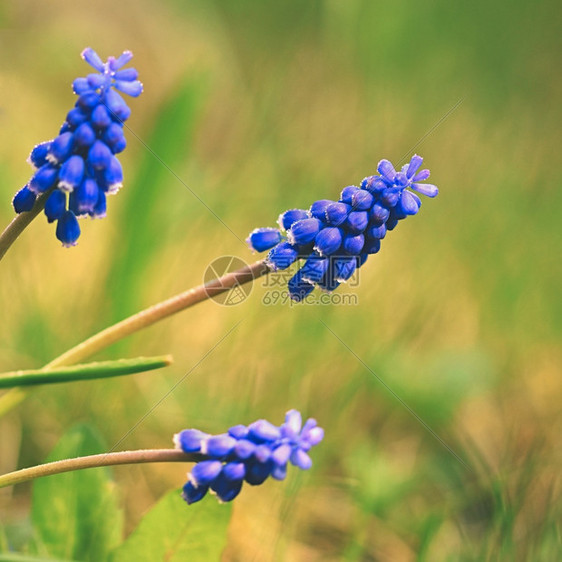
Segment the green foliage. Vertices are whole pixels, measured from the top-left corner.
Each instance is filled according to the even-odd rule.
[[[42,556],[32,556],[25,554],[17,554],[12,552],[9,554],[0,554],[0,562],[74,562],[71,560],[64,560],[61,558],[45,558]]]
[[[193,562],[205,562],[219,560],[226,543],[226,534],[231,512],[231,504],[220,504],[211,498],[191,507],[184,502],[178,490],[169,493],[146,515],[137,528],[121,547],[116,550],[111,558],[111,562],[127,562],[133,560],[141,562],[178,562],[186,560]]]
[[[32,520],[39,538],[50,556],[83,561],[102,562],[107,559],[108,554],[122,539],[123,514],[118,505],[116,490],[108,468],[96,468],[50,476],[37,480],[33,485]],[[73,457],[99,453],[106,450],[99,436],[89,426],[81,425],[69,430],[61,439],[48,458],[47,462]]]
[[[147,357],[142,357],[131,359],[123,359],[111,361],[96,362],[46,370],[36,370],[18,371],[0,374],[0,388],[8,388],[20,386],[26,386],[107,378],[133,374],[161,368],[171,364],[171,356]]]
[[[169,493],[148,512],[127,540],[123,542],[123,514],[118,505],[115,487],[108,467],[75,471],[41,478],[34,482],[31,515],[35,535],[19,553],[8,552],[9,541],[0,526],[0,562],[12,560],[16,562],[70,561],[115,562],[134,560],[151,562],[160,560],[170,562],[183,560],[198,561],[218,560],[226,544],[228,526],[232,509],[230,504],[221,504],[210,499],[194,507],[187,506],[177,490]],[[61,439],[45,462],[99,453],[106,449],[98,435],[86,424],[70,429]]]
[[[136,311],[138,291],[143,287],[143,272],[166,240],[166,234],[171,224],[169,220],[170,208],[177,207],[180,196],[191,200],[192,196],[177,176],[177,170],[181,170],[189,156],[204,83],[197,79],[186,79],[171,99],[166,102],[159,113],[153,129],[143,144],[140,161],[136,165],[137,171],[129,189],[123,196],[127,199],[119,220],[123,230],[122,235],[127,243],[116,246],[108,278],[108,290],[116,297],[112,310],[115,322]],[[154,216],[159,216],[156,227]]]

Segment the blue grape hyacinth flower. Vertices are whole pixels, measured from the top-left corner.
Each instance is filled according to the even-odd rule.
[[[174,436],[175,446],[187,453],[199,453],[205,456],[205,460],[199,461],[188,475],[188,480],[183,489],[182,497],[189,504],[199,501],[209,492],[214,493],[221,502],[232,501],[240,492],[244,482],[253,485],[260,485],[269,477],[279,480],[285,479],[289,463],[306,471],[313,465],[308,451],[323,440],[324,432],[313,418],[309,419],[303,424],[301,414],[294,409],[286,413],[285,422],[280,426],[276,426],[265,420],[259,420],[247,426],[237,425],[230,428],[226,434],[210,435],[196,429],[184,430]]]
[[[253,231],[247,241],[252,250],[259,252],[269,251],[266,262],[272,271],[284,270],[300,260],[301,266],[288,282],[288,288],[291,299],[300,303],[317,287],[329,292],[350,279],[358,268],[362,266],[371,254],[377,253],[387,232],[394,229],[400,220],[418,213],[422,203],[417,193],[434,198],[438,193],[438,188],[434,185],[422,183],[430,177],[429,169],[419,170],[423,161],[419,155],[415,156],[397,172],[389,160],[381,160],[377,167],[378,175],[366,177],[359,186],[348,186],[343,189],[337,202],[325,199],[314,202],[308,210],[291,209],[281,214],[278,220],[279,228],[258,228]]]
[[[106,196],[117,192],[123,184],[123,173],[121,165],[116,155],[125,149],[126,143],[123,127],[131,112],[120,92],[136,98],[142,93],[143,87],[134,68],[123,68],[133,58],[131,51],[125,51],[118,58],[110,57],[105,63],[92,48],[86,48],[80,55],[96,72],[73,81],[73,91],[78,97],[74,107],[69,111],[57,137],[52,140],[37,145],[30,154],[29,162],[36,170],[29,182],[14,196],[13,205],[17,214],[32,210],[38,195],[50,191],[44,210],[48,222],[56,221],[56,235],[65,247],[76,245],[80,230],[77,218],[87,217],[101,218],[106,216]]]

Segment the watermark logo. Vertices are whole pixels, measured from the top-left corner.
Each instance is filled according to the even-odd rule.
[[[205,292],[210,299],[223,306],[232,306],[240,304],[245,301],[252,291],[252,282],[248,282],[243,285],[236,281],[235,277],[228,275],[248,266],[243,260],[235,256],[221,256],[213,261],[205,270],[204,277]]]
[[[299,302],[292,300],[287,289],[285,288],[281,290],[269,290],[265,292],[262,298],[262,304],[266,306],[273,306],[277,305],[294,306],[312,305],[315,306],[357,306],[359,303],[358,294],[350,292],[344,292],[338,289],[333,292],[328,292],[317,290],[312,293]]]
[[[359,268],[360,264],[359,257],[333,255],[326,258],[319,256],[306,256],[298,256],[301,261],[301,267],[305,263],[303,278],[310,279],[311,284],[318,286],[315,290],[298,302],[292,301],[287,286],[296,271],[294,268],[282,269],[271,273],[263,279],[262,285],[266,290],[262,298],[262,302],[265,306],[284,305],[294,306],[311,305],[319,305],[354,306],[358,305],[358,296],[356,292],[350,289],[358,287],[360,278]]]
[[[286,305],[291,306],[316,305],[357,306],[359,298],[356,292],[351,289],[359,285],[359,262],[351,264],[348,256],[330,256],[328,267],[325,258],[304,256],[299,261],[308,265],[307,275],[311,275],[310,282],[318,287],[299,302],[292,300],[288,290],[288,283],[295,273],[295,268],[291,267],[283,270],[271,271],[260,279],[260,283],[265,290],[261,299],[264,306]],[[204,273],[204,286],[207,297],[222,306],[232,306],[240,304],[248,298],[252,291],[253,281],[239,282],[236,273],[249,267],[245,261],[235,256],[221,256],[209,264]]]

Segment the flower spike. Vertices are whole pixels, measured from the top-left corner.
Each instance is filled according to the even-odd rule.
[[[143,87],[134,68],[121,69],[132,59],[132,53],[126,50],[119,58],[109,57],[105,63],[93,49],[87,47],[80,56],[96,71],[73,82],[73,91],[78,97],[74,108],[69,111],[58,136],[50,141],[39,144],[32,150],[29,161],[36,171],[28,184],[14,196],[13,205],[17,214],[29,211],[33,208],[37,195],[52,190],[45,203],[45,213],[49,222],[57,221],[56,235],[65,247],[76,245],[81,230],[76,219],[88,216],[98,219],[106,215],[106,195],[116,193],[122,185],[123,175],[121,165],[115,155],[123,151],[126,145],[123,129],[124,122],[130,116],[130,110],[119,92],[135,97],[142,93]]]
[[[288,463],[307,471],[312,465],[308,451],[323,440],[324,432],[313,419],[309,419],[303,426],[301,413],[293,409],[286,414],[285,423],[278,427],[265,420],[259,420],[247,426],[237,425],[230,428],[227,434],[213,436],[194,429],[186,429],[174,436],[175,446],[187,453],[202,453],[206,458],[197,463],[188,475],[188,480],[183,489],[182,497],[189,504],[199,501],[210,491],[215,494],[221,502],[232,501],[240,492],[244,482],[253,485],[262,484],[269,476],[280,481],[286,477]]]
[[[379,174],[365,178],[359,186],[348,186],[343,189],[338,201],[320,200],[313,203],[308,211],[297,209],[290,209],[278,217],[279,229],[263,228],[253,230],[247,241],[253,251],[261,252],[269,250],[266,262],[272,271],[286,269],[298,260],[302,260],[301,267],[288,282],[289,295],[296,302],[304,300],[317,286],[329,292],[350,279],[355,271],[364,264],[369,255],[377,253],[387,232],[394,229],[399,221],[418,212],[422,202],[415,192],[434,198],[439,192],[435,185],[421,183],[429,177],[429,169],[418,171],[424,159],[415,154],[410,162],[397,171],[389,160],[381,160],[376,168]]]

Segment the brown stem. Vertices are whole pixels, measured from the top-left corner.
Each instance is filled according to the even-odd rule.
[[[40,477],[89,468],[117,465],[162,462],[197,462],[206,458],[200,454],[187,454],[177,449],[148,449],[142,450],[124,451],[93,455],[62,460],[22,469],[9,473],[0,476],[0,488],[13,485],[31,480]]]
[[[44,367],[45,370],[62,366],[75,364],[131,334],[151,325],[184,309],[228,291],[235,286],[248,283],[268,273],[270,268],[262,260],[179,294],[129,317],[105,329],[72,348],[53,360]],[[0,397],[0,417],[23,401],[28,392],[21,388],[14,388]]]
[[[17,215],[4,230],[0,236],[0,261],[11,246],[25,229],[42,210],[43,210],[46,200],[50,194],[51,190],[49,190],[38,197],[35,202],[34,206],[31,211],[23,212]]]
[[[262,260],[186,291],[150,307],[119,322],[105,329],[72,348],[53,360],[45,366],[46,369],[65,365],[74,364],[120,340],[129,335],[196,304],[228,291],[235,286],[245,284],[252,281],[268,272],[269,268]]]

